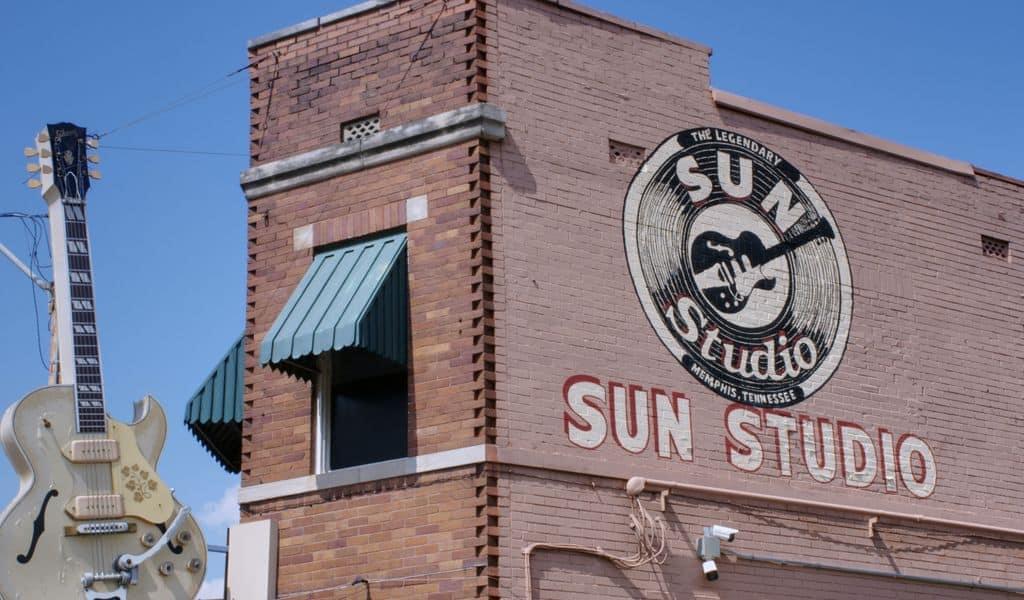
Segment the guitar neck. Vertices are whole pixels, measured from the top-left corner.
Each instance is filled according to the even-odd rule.
[[[834,237],[834,232],[830,224],[826,219],[822,218],[811,228],[799,234],[790,240],[786,240],[766,250],[762,260],[759,260],[754,266],[760,266],[788,253],[812,241],[825,237],[831,238]]]
[[[91,144],[85,128],[64,122],[49,125],[36,138],[36,149],[26,148],[26,156],[39,156],[39,167],[31,171],[40,173],[40,178],[33,187],[39,187],[48,206],[53,260],[55,326],[57,337],[57,375],[60,383],[74,386],[76,423],[78,433],[106,433],[106,415],[94,300],[90,247],[85,209],[85,200],[90,184],[90,178],[100,174],[88,171],[88,162],[94,162],[85,149]]]
[[[66,282],[68,292],[66,305],[57,309],[67,310],[70,316],[70,332],[59,331],[60,337],[71,335],[70,344],[64,342],[63,347],[71,349],[71,357],[61,357],[63,381],[70,382],[72,373],[75,386],[77,428],[80,433],[104,433],[106,429],[106,414],[96,319],[90,249],[84,200],[62,199],[67,272],[65,278],[56,273],[54,277]]]

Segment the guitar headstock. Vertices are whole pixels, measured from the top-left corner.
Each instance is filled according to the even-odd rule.
[[[47,204],[62,198],[84,201],[90,185],[90,179],[100,179],[99,171],[89,169],[89,165],[99,163],[99,157],[88,153],[88,149],[98,148],[98,140],[87,136],[86,129],[70,123],[48,124],[46,129],[37,135],[34,148],[26,148],[24,153],[26,157],[37,157],[37,163],[30,163],[27,167],[28,173],[40,175],[38,179],[29,179],[28,184],[30,188],[39,189]]]

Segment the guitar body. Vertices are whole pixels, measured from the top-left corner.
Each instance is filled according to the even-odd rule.
[[[820,217],[814,225],[793,237],[768,248],[756,234],[746,230],[733,239],[715,231],[705,231],[696,237],[690,249],[690,260],[697,285],[707,299],[720,313],[733,314],[740,312],[745,308],[754,290],[773,290],[776,284],[776,277],[764,273],[763,266],[813,241],[824,238],[832,239],[836,235],[828,220]]]
[[[758,236],[746,230],[734,239],[713,231],[707,231],[698,236],[692,245],[691,262],[699,286],[708,300],[721,313],[732,314],[742,311],[746,306],[753,289],[772,290],[776,279],[765,274],[761,268],[767,261],[767,250]]]
[[[81,579],[87,573],[115,573],[115,559],[124,554],[141,554],[163,536],[162,530],[181,508],[154,470],[166,437],[166,416],[158,403],[148,396],[135,404],[135,422],[126,425],[107,417],[106,433],[76,434],[73,386],[48,386],[34,391],[7,409],[0,424],[0,440],[21,481],[18,495],[0,516],[0,599],[179,599],[196,597],[205,573],[206,545],[198,524],[189,514],[175,536],[153,556],[137,567],[137,583],[122,585],[98,580],[87,591]],[[95,447],[72,444],[80,440],[117,446],[116,459],[83,463],[83,454]],[[83,525],[111,525],[130,529],[124,532],[81,534],[76,529]],[[99,502],[82,501],[87,497],[107,499]]]

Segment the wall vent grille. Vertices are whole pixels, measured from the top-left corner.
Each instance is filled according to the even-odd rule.
[[[644,148],[613,140],[609,140],[609,156],[610,162],[621,165],[637,168],[643,163],[646,152]]]
[[[380,115],[373,115],[348,122],[342,124],[342,142],[346,142],[358,139],[367,138],[380,132]]]
[[[1008,262],[1010,256],[1009,247],[1009,242],[1005,240],[1001,240],[993,237],[982,235],[982,251],[985,256],[995,257]]]

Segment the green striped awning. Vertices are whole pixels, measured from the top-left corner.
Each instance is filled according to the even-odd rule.
[[[357,242],[318,253],[260,345],[260,363],[307,380],[316,370],[315,357],[322,353],[350,348],[360,349],[397,364],[406,364],[409,320],[405,232]]]
[[[244,363],[243,336],[240,336],[187,403],[185,414],[185,423],[194,436],[228,472],[239,473],[241,465],[241,434],[242,428]]]

